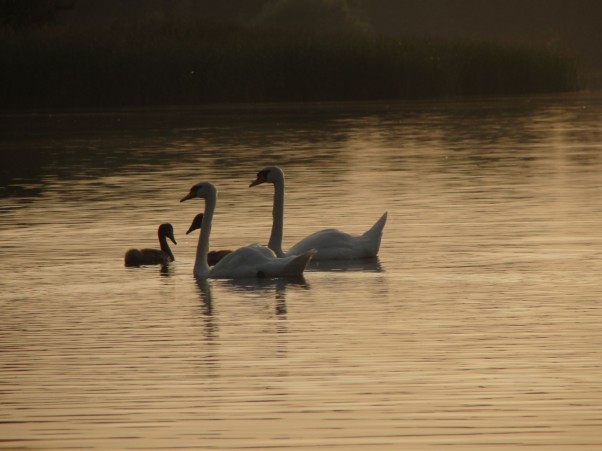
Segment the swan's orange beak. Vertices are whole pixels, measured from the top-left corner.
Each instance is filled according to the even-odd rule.
[[[195,193],[191,190],[188,194],[181,199],[180,202],[184,202],[185,201],[193,198],[196,197]]]
[[[248,186],[251,187],[267,182],[266,177],[262,170],[257,176],[256,180],[255,180]]]

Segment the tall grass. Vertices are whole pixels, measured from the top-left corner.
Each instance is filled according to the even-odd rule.
[[[570,91],[580,87],[576,60],[563,52],[488,42],[457,42],[356,34],[323,35],[249,28],[238,25],[209,25],[197,22],[158,20],[91,30],[50,28],[25,32],[5,31],[0,34],[0,101],[2,106],[10,108],[187,104],[234,102],[269,102],[364,100],[470,96],[508,95]]]

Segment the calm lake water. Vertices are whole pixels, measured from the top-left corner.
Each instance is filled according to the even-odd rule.
[[[602,98],[564,97],[481,101],[153,110],[2,115],[0,122],[2,162],[0,169],[0,449],[216,449],[601,450],[602,442]],[[329,226],[360,234],[385,211],[389,212],[378,262],[312,266],[301,281],[196,281],[192,274],[197,236],[184,234],[203,201],[178,202],[194,183],[208,179],[220,189],[210,248],[231,248],[258,241],[267,243],[271,225],[272,185],[247,188],[259,169],[272,163],[283,167],[287,177],[284,249],[313,231]],[[173,223],[178,246],[172,246],[177,261],[168,267],[123,268],[123,255],[129,247],[157,247],[156,228],[162,222]]]

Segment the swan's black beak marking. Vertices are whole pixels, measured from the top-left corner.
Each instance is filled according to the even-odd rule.
[[[197,196],[195,194],[192,189],[188,194],[181,199],[180,202],[184,202],[185,201],[193,198]]]
[[[267,182],[266,172],[265,171],[261,171],[257,174],[257,178],[248,186],[251,187]]]

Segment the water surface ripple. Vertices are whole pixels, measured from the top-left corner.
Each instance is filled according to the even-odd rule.
[[[0,125],[3,166],[0,170],[0,449],[295,449],[600,450],[602,445],[602,105],[599,98],[570,97],[437,103],[320,105],[3,115]],[[334,226],[356,234],[365,230],[386,210],[389,215],[378,262],[312,265],[301,280],[198,281],[191,276],[197,237],[184,234],[203,202],[177,202],[199,180],[212,180],[220,190],[210,247],[229,248],[269,239],[273,188],[266,185],[248,189],[257,171],[267,164],[280,164],[287,176],[284,248],[317,229]],[[156,247],[156,227],[171,221],[179,244],[173,248],[177,261],[168,267],[123,268],[123,256],[128,247]]]

